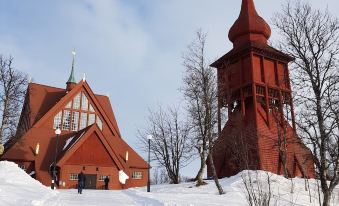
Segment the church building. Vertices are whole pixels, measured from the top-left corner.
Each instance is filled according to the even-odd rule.
[[[148,179],[148,165],[122,138],[110,101],[107,96],[95,94],[90,87],[85,78],[77,83],[74,77],[74,55],[71,74],[64,88],[58,88],[51,86],[34,83],[29,83],[17,131],[17,138],[5,144],[5,151],[1,159],[15,162],[30,175],[48,187],[52,184],[52,176],[55,166],[56,176],[56,184],[58,188],[75,188],[77,184],[77,174],[82,171],[85,176],[85,188],[94,189],[103,189],[105,176],[109,177],[109,189],[122,189],[133,187],[146,186]]]
[[[212,64],[211,66],[217,69],[218,83],[218,97],[219,135],[213,153],[214,164],[219,178],[232,176],[245,169],[256,170],[263,170],[290,177],[298,177],[315,178],[315,171],[312,153],[303,143],[296,133],[295,118],[288,66],[289,62],[293,61],[292,57],[268,45],[268,40],[271,35],[270,27],[263,18],[258,15],[253,0],[242,0],[241,12],[238,18],[230,29],[228,36],[233,45],[233,49]],[[224,115],[227,111],[228,119],[226,123],[221,121]],[[211,168],[208,163],[208,176],[212,176]]]

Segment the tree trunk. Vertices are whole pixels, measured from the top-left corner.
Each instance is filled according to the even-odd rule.
[[[201,152],[203,153],[200,153],[200,168],[196,177],[195,180],[197,182],[196,185],[197,187],[202,185],[206,185],[207,184],[204,180],[203,182],[203,175],[206,164],[205,159],[205,152]]]
[[[212,152],[210,152],[208,156],[209,161],[211,169],[212,169],[213,177],[217,188],[220,195],[225,194],[225,191],[224,193],[223,189],[220,184],[219,181],[216,171],[214,164],[213,158],[212,156]]]
[[[330,206],[331,192],[327,190],[328,191],[324,191],[323,193],[324,197],[323,198],[323,202],[322,206]]]

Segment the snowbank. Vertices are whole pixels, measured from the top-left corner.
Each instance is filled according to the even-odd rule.
[[[46,201],[56,196],[57,192],[52,190],[29,176],[26,172],[19,168],[18,165],[12,162],[4,161],[0,161],[0,206],[37,206],[44,205]]]
[[[272,197],[271,205],[288,206],[292,205],[305,206],[318,206],[318,200],[317,185],[315,180],[309,180],[307,185],[304,179],[296,178],[291,180],[277,175],[260,171],[244,171],[233,177],[221,179],[220,182],[226,194],[219,196],[213,181],[208,181],[207,185],[195,187],[194,183],[186,183],[175,185],[152,185],[150,194],[146,192],[146,187],[123,190],[115,190],[111,191],[105,190],[84,190],[82,195],[79,195],[75,189],[54,191],[33,179],[15,164],[10,162],[2,161],[0,164],[0,206],[72,206],[76,205],[89,206],[175,206],[247,206],[246,195],[246,191],[244,187],[243,178],[251,177],[251,180],[254,184],[254,191],[258,190],[257,184],[262,185],[263,191],[267,191],[267,175],[269,175],[271,185]],[[333,193],[338,195],[332,201],[333,206],[339,205],[339,187]],[[305,187],[310,188],[306,192]]]
[[[220,181],[225,193],[224,195],[218,195],[218,192],[213,181],[209,180],[207,185],[195,187],[194,183],[185,183],[177,185],[156,185],[151,187],[151,193],[147,193],[144,188],[137,188],[124,191],[136,200],[143,205],[185,206],[203,206],[207,205],[220,206],[248,206],[246,199],[246,191],[244,184],[243,177],[247,178],[251,176],[251,180],[254,184],[253,190],[258,192],[258,183],[264,191],[268,191],[267,184],[267,175],[269,176],[271,185],[272,196],[271,205],[288,206],[292,205],[305,206],[319,206],[318,200],[317,185],[314,179],[309,180],[307,184],[304,179],[299,178],[287,179],[281,176],[274,174],[261,171],[243,171],[235,176],[221,179]],[[338,186],[334,192],[337,196],[333,198],[331,206],[339,206],[339,188]],[[310,188],[306,192],[305,187],[306,186]]]

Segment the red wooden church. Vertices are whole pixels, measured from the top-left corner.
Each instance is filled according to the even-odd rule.
[[[219,136],[213,154],[214,163],[219,177],[228,177],[236,174],[244,169],[263,170],[292,177],[296,176],[311,177],[315,176],[314,166],[311,152],[301,141],[295,131],[294,113],[289,76],[288,64],[293,58],[269,46],[267,42],[271,34],[271,30],[268,24],[256,12],[253,0],[242,0],[241,13],[229,32],[229,38],[233,45],[233,49],[212,64],[217,70],[218,79],[219,129]],[[228,114],[228,120],[225,125],[221,125],[222,108],[227,108]],[[208,176],[213,176],[209,165],[208,166]]]
[[[15,162],[29,174],[33,176],[46,186],[51,185],[55,154],[56,154],[57,182],[59,188],[75,188],[77,183],[77,174],[82,170],[86,178],[85,188],[99,189],[103,188],[105,176],[110,176],[109,189],[119,189],[147,185],[148,175],[148,165],[122,138],[108,97],[94,93],[84,79],[77,83],[74,77],[74,70],[72,65],[72,71],[66,89],[33,83],[29,84],[17,131],[17,140],[8,143],[1,159]],[[130,177],[124,184],[119,181],[119,172]],[[54,131],[59,127],[62,133],[58,137]]]

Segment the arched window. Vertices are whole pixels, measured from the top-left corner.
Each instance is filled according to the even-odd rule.
[[[81,130],[92,124],[97,123],[98,127],[102,130],[102,121],[96,112],[95,109],[89,101],[88,98],[84,92],[79,92],[71,101],[66,104],[64,109],[55,115],[54,120],[53,127],[54,129],[59,128],[63,130],[74,131]]]

